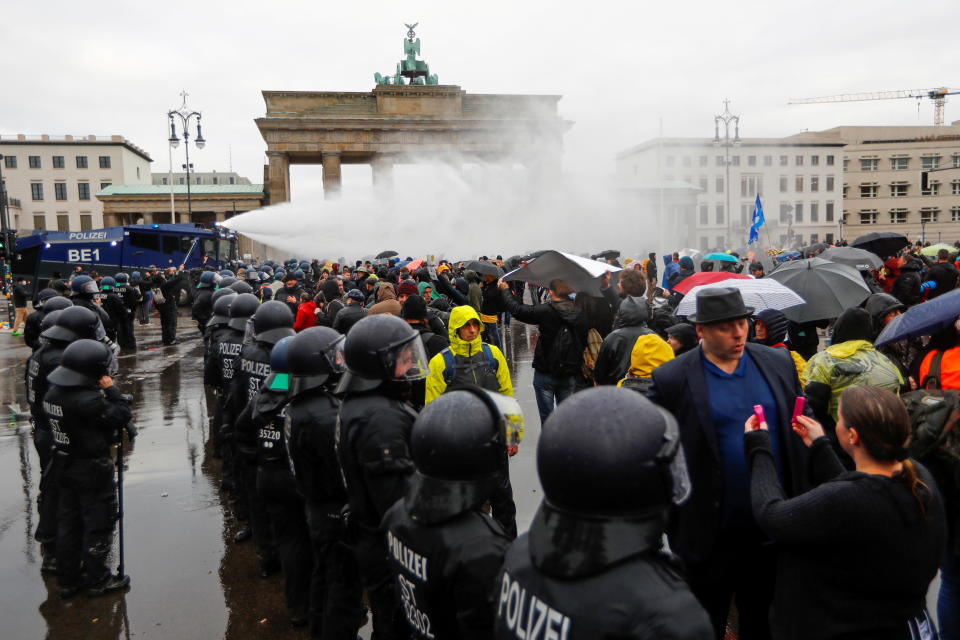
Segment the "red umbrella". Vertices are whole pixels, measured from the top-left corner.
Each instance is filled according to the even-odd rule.
[[[713,284],[724,280],[733,279],[752,279],[752,275],[720,271],[707,271],[693,274],[689,276],[672,288],[672,291],[686,295],[694,286]]]

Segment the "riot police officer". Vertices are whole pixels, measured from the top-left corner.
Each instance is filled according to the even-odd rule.
[[[499,522],[481,510],[497,489],[507,440],[505,413],[515,416],[523,415],[514,399],[473,386],[450,391],[425,407],[414,424],[411,437],[411,450],[416,469],[406,495],[391,507],[384,518],[389,554],[403,610],[412,636],[429,640],[491,638],[494,618],[493,594],[496,578],[512,537]]]
[[[545,496],[528,532],[520,536],[509,548],[495,589],[495,638],[505,639],[523,636],[531,640],[552,637],[570,639],[602,637],[711,640],[714,636],[708,616],[689,589],[674,558],[663,550],[663,535],[669,507],[688,498],[690,488],[675,418],[639,394],[620,387],[596,387],[574,394],[554,411],[543,427],[538,446],[537,468]]]
[[[343,513],[347,498],[335,450],[336,422],[339,402],[332,392],[344,368],[342,352],[344,337],[328,327],[311,327],[297,334],[290,345],[288,359],[291,374],[289,400],[285,413],[285,438],[297,487],[304,499],[314,562],[310,588],[310,632],[312,638],[352,639],[356,637],[363,611],[360,582],[356,561],[345,545]]]
[[[196,321],[199,331],[203,336],[206,325],[212,314],[212,300],[213,290],[216,284],[217,276],[213,271],[205,271],[200,274],[198,282],[196,286],[197,289],[192,306],[191,315],[192,319]]]
[[[132,417],[129,398],[121,394],[107,374],[112,355],[108,347],[98,341],[82,339],[72,343],[64,350],[60,364],[49,376],[50,387],[43,400],[43,409],[52,431],[57,450],[58,477],[60,496],[58,517],[57,562],[61,598],[71,597],[85,586],[88,595],[94,596],[124,588],[129,584],[129,577],[111,574],[106,562],[111,547],[117,512],[113,462],[109,448]],[[85,583],[80,575],[83,566]]]
[[[166,346],[171,346],[177,344],[177,329],[178,307],[181,286],[185,278],[182,264],[178,267],[167,267],[162,278],[158,274],[157,279],[159,283],[158,287],[164,298],[163,302],[156,305],[160,316],[162,344]]]
[[[206,324],[203,336],[204,348],[203,358],[204,372],[204,383],[207,390],[213,396],[208,398],[208,406],[213,406],[214,411],[210,424],[211,439],[213,444],[213,457],[222,458],[223,451],[222,436],[220,428],[223,423],[222,416],[222,407],[220,401],[222,386],[220,377],[222,373],[221,363],[218,359],[215,367],[211,368],[214,358],[213,348],[218,348],[219,342],[229,334],[229,309],[233,298],[237,294],[229,289],[215,291],[212,298],[216,298],[212,306],[213,313]],[[229,477],[228,469],[223,469],[223,476]]]
[[[285,304],[275,301],[259,304],[252,318],[252,340],[242,345],[228,396],[224,420],[226,425],[236,425],[239,417],[247,405],[256,395],[270,373],[270,353],[273,346],[283,338],[294,335],[293,324],[293,315]],[[260,563],[262,577],[267,577],[277,571],[279,564],[269,519],[265,506],[256,489],[258,445],[256,435],[236,429],[231,433],[235,439],[235,490],[245,494],[249,512],[249,520]]]
[[[81,275],[71,279],[71,300],[74,305],[84,307],[94,312],[99,317],[107,338],[112,342],[116,344],[116,327],[110,317],[98,302],[99,290],[97,283],[89,276]]]
[[[43,307],[47,301],[60,297],[55,289],[46,288],[38,292],[33,303],[34,311],[29,314],[26,318],[23,331],[25,344],[33,350],[36,350],[39,346],[39,341],[40,327],[45,314]]]
[[[289,387],[288,352],[293,336],[287,336],[278,341],[270,351],[270,373],[263,385],[238,418],[236,429],[239,440],[244,441],[251,436],[257,440],[256,473],[256,491],[266,508],[284,577],[284,593],[291,624],[298,627],[308,623],[309,588],[312,565],[312,554],[303,499],[298,493],[288,461],[284,436],[282,412],[286,404]]]
[[[219,421],[215,427],[219,434],[224,462],[223,487],[231,492],[230,501],[233,514],[240,523],[249,523],[249,511],[245,493],[242,489],[239,471],[240,463],[236,451],[236,444],[233,434],[233,423],[227,419],[228,397],[234,376],[239,366],[237,360],[242,349],[246,326],[249,318],[258,309],[259,301],[251,294],[239,294],[232,297],[228,308],[229,318],[226,328],[211,334],[210,355],[205,366],[204,383],[214,388],[217,395],[217,407],[214,419]],[[242,542],[250,537],[251,532],[248,524],[243,524],[234,537],[235,542]]]
[[[133,326],[133,316],[129,311],[121,298],[115,291],[116,281],[113,277],[105,276],[100,281],[101,292],[100,297],[101,306],[110,318],[116,332],[116,341],[121,349],[136,350],[136,345]]]
[[[34,538],[40,543],[43,557],[41,572],[54,572],[56,567],[55,556],[59,493],[57,483],[57,466],[54,462],[55,445],[49,423],[43,410],[42,403],[49,385],[49,375],[60,363],[64,349],[76,339],[95,339],[98,322],[96,316],[87,309],[78,307],[73,310],[61,321],[63,310],[48,310],[41,327],[45,327],[41,333],[41,345],[28,360],[26,370],[26,396],[31,416],[34,442],[41,468],[38,501],[38,523]]]
[[[409,450],[410,430],[417,414],[409,403],[412,380],[424,378],[428,372],[426,355],[418,333],[400,318],[387,314],[364,317],[354,325],[344,344],[344,356],[347,369],[336,391],[346,394],[340,409],[337,435],[338,453],[348,492],[352,524],[356,529],[355,553],[372,612],[374,638],[398,638],[407,634],[406,624],[399,615],[399,605],[386,554],[386,540],[380,524],[387,509],[405,494],[408,477],[414,469]]]

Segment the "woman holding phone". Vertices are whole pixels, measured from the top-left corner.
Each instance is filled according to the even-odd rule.
[[[753,415],[745,423],[745,448],[751,475],[751,501],[756,522],[778,548],[779,558],[771,622],[774,637],[803,639],[850,638],[892,639],[929,637],[922,630],[933,628],[925,609],[925,595],[943,557],[946,529],[943,506],[932,477],[923,466],[907,458],[910,424],[904,405],[894,393],[877,387],[852,387],[841,393],[836,431],[839,444],[855,463],[855,471],[844,470],[818,422],[801,415],[794,420],[792,428],[809,448],[809,471],[814,489],[792,499],[786,499],[776,469],[766,424]]]

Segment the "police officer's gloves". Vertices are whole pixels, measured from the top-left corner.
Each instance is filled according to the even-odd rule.
[[[124,428],[127,434],[128,439],[132,442],[138,434],[138,430],[133,422],[128,422]]]

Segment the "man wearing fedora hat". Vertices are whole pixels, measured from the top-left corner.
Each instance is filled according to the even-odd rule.
[[[700,345],[654,370],[651,400],[674,413],[678,421],[692,486],[690,499],[674,511],[668,530],[671,548],[686,562],[691,589],[711,617],[717,638],[723,638],[731,602],[737,601],[740,640],[770,638],[768,619],[775,573],[775,559],[772,547],[754,521],[750,505],[749,472],[742,442],[744,423],[752,414],[754,405],[762,405],[771,434],[778,468],[789,497],[810,488],[806,476],[806,447],[791,431],[790,418],[795,399],[803,394],[793,362],[787,351],[747,342],[749,320],[755,309],[746,306],[737,288],[710,288],[697,294],[696,314],[687,318],[694,324]]]

